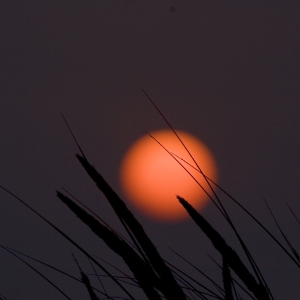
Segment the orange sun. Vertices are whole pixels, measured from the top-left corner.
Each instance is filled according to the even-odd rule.
[[[126,197],[139,211],[151,218],[162,221],[176,221],[184,218],[188,216],[186,212],[174,195],[179,195],[184,198],[197,210],[201,209],[209,202],[209,198],[201,188],[183,168],[168,154],[166,150],[153,139],[149,135],[145,135],[135,142],[129,149],[125,155],[121,164],[120,171],[120,180],[121,186]],[[182,131],[176,131],[190,152],[205,175],[215,181],[217,180],[217,168],[215,160],[212,154],[205,144],[191,135]],[[169,151],[175,154],[186,161],[178,159],[208,192],[210,192],[208,185],[201,174],[185,162],[197,167],[187,152],[175,135],[171,130],[160,130],[149,133]]]

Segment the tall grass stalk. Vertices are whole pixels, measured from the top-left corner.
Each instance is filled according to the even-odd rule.
[[[132,287],[137,287],[143,291],[146,298],[152,300],[159,300],[166,299],[170,300],[209,299],[240,300],[247,296],[252,299],[263,300],[270,300],[274,298],[259,268],[224,206],[217,192],[221,192],[227,196],[260,226],[296,265],[300,268],[300,259],[298,253],[287,238],[275,218],[269,206],[269,210],[277,226],[287,243],[289,248],[284,247],[273,234],[233,197],[215,182],[205,175],[184,143],[164,115],[144,90],[143,92],[174,133],[193,161],[194,165],[190,164],[165,148],[162,142],[155,139],[178,164],[190,174],[191,180],[195,180],[208,196],[223,216],[239,241],[250,265],[249,269],[234,249],[230,246],[216,229],[186,200],[178,194],[177,198],[179,202],[199,228],[211,242],[220,255],[221,263],[216,262],[220,267],[220,272],[223,280],[219,283],[212,279],[182,256],[174,252],[182,259],[193,268],[213,286],[212,288],[206,284],[199,278],[192,277],[188,273],[172,264],[162,257],[140,223],[124,202],[89,161],[83,152],[64,116],[62,116],[81,153],[75,155],[88,175],[105,196],[130,238],[123,237],[99,216],[65,190],[66,195],[57,190],[57,196],[81,221],[117,255],[121,257],[127,265],[130,273],[120,270],[122,277],[114,275],[103,266],[106,261],[91,254],[69,236],[12,192],[1,186],[0,188],[12,196],[55,230],[86,256],[90,262],[94,273],[90,275],[78,266],[80,270],[80,280],[57,268],[55,270],[80,282],[86,287],[89,299],[100,300],[100,295],[106,299],[118,299],[114,296],[109,295],[99,276],[105,276],[111,279],[114,284],[120,288],[123,294],[117,297],[122,299],[140,299],[135,296]],[[65,298],[70,299],[61,289],[23,259],[24,254],[0,245],[0,247],[21,260],[46,280],[62,294]],[[186,168],[186,164],[200,172],[208,185],[209,190],[205,189]],[[101,288],[92,287],[89,277],[89,276],[97,276]],[[26,259],[34,259],[28,255]],[[290,209],[297,220],[295,213]],[[105,273],[100,275],[99,270]]]

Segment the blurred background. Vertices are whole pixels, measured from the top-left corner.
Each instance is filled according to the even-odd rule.
[[[189,132],[203,141],[215,155],[219,169],[219,184],[251,212],[284,243],[263,199],[267,200],[280,225],[295,247],[299,249],[299,225],[287,207],[286,201],[299,217],[299,178],[300,128],[299,124],[300,6],[298,1],[156,1],[2,1],[0,5],[0,83],[0,138],[0,183],[25,201],[90,252],[123,269],[123,262],[85,227],[57,198],[55,191],[63,187],[99,214],[113,227],[123,233],[122,227],[104,197],[87,175],[73,154],[79,152],[61,116],[63,113],[87,157],[113,188],[122,196],[118,175],[120,162],[129,146],[146,131],[167,128],[165,123],[142,92],[141,87],[147,92],[175,128]],[[86,258],[48,225],[2,190],[0,196],[0,244],[11,247],[63,270],[79,278],[79,270],[71,254],[73,252],[84,271],[94,273]],[[164,258],[204,282],[203,277],[194,271],[171,251],[169,247],[178,252],[214,279],[221,282],[221,271],[206,254],[221,262],[219,254],[204,235],[190,219],[177,223],[161,223],[147,218],[132,208],[138,218]],[[294,299],[300,296],[298,268],[260,228],[229,199],[222,196],[224,204],[255,259],[276,299]],[[8,299],[64,299],[62,295],[24,264],[0,248],[0,292]],[[71,299],[88,299],[85,286],[40,265],[31,263],[62,288]],[[246,262],[236,238],[215,206],[211,203],[202,213],[237,251]],[[117,291],[108,279],[106,283],[112,296],[116,296]]]

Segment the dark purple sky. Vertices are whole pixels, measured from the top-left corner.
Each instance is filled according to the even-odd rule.
[[[300,6],[298,1],[99,1],[2,1],[0,5],[0,111],[1,115],[0,184],[11,190],[93,253],[119,266],[120,260],[111,254],[104,244],[92,235],[68,209],[56,198],[55,190],[63,186],[96,211],[115,228],[121,230],[121,226],[100,192],[96,189],[74,157],[77,149],[59,113],[64,114],[89,160],[121,195],[118,179],[118,168],[124,152],[143,132],[167,127],[139,88],[146,90],[175,128],[190,132],[206,143],[215,155],[219,168],[221,185],[244,205],[280,238],[262,198],[266,198],[283,229],[299,250],[299,226],[287,208],[285,201],[298,213],[300,208],[299,200],[300,106]],[[58,267],[78,277],[78,270],[70,253],[74,252],[87,273],[91,270],[86,258],[47,225],[5,193],[0,192],[0,244],[9,246]],[[299,295],[299,270],[241,210],[224,197],[224,203],[259,265],[276,299],[296,299]],[[220,270],[211,262],[206,253],[220,261],[220,257],[200,230],[190,220],[177,224],[163,224],[152,221],[137,213],[138,218],[165,258],[186,268],[167,247],[178,251],[211,276],[219,278]],[[55,290],[27,267],[1,249],[0,258],[0,292],[8,299],[64,299]],[[71,280],[48,271],[38,264],[38,269],[50,276],[73,300],[82,299],[87,296],[85,289]],[[226,238],[241,253],[235,238],[214,206],[210,205],[202,213]]]

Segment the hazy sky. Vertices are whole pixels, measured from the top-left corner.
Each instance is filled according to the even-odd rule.
[[[2,1],[0,5],[0,97],[0,138],[0,184],[11,190],[91,252],[117,265],[122,264],[56,197],[55,190],[64,187],[96,211],[115,228],[122,231],[121,226],[104,198],[85,173],[74,155],[78,150],[61,117],[61,111],[67,119],[89,160],[121,196],[117,170],[128,146],[147,131],[167,127],[164,122],[142,92],[140,86],[148,93],[175,128],[192,133],[206,143],[214,154],[219,168],[219,184],[234,196],[281,239],[263,200],[267,200],[279,222],[295,247],[299,249],[299,226],[287,208],[285,201],[298,213],[300,192],[299,136],[300,96],[300,8],[299,1],[204,1],[200,0],[172,1],[94,1]],[[47,225],[7,194],[0,191],[0,244],[8,246],[51,264],[79,277],[79,271],[71,255],[72,251],[86,272],[92,272],[87,259]],[[257,226],[225,197],[224,204],[240,231],[262,271],[276,299],[295,299],[299,297],[299,270]],[[135,212],[145,229],[165,258],[189,270],[167,247],[176,250],[214,278],[220,279],[220,271],[208,257],[207,252],[220,262],[220,256],[200,230],[189,220],[175,224],[157,223]],[[0,292],[8,299],[64,299],[60,294],[25,265],[9,254],[0,249]],[[35,264],[40,271],[48,275],[74,300],[87,298],[87,292],[82,285]],[[202,213],[225,237],[227,241],[241,253],[235,237],[214,205],[209,205]]]

